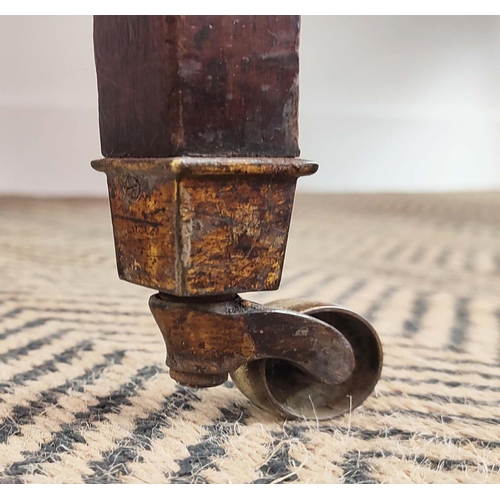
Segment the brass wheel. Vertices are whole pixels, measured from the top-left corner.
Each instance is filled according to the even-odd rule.
[[[348,379],[338,385],[322,383],[290,362],[278,359],[259,359],[243,365],[231,373],[234,383],[253,403],[262,408],[289,418],[298,418],[322,420],[334,417],[349,411],[360,405],[372,392],[380,376],[383,356],[381,344],[377,334],[368,321],[352,311],[338,305],[296,300],[282,300],[265,304],[275,309],[287,309],[314,317],[334,327],[347,339],[353,351],[355,364],[354,369]]]

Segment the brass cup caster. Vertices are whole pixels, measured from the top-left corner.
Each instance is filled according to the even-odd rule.
[[[280,282],[297,178],[316,172],[317,164],[294,158],[207,158],[178,157],[174,158],[108,158],[92,162],[93,167],[107,175],[119,278],[160,291],[150,299],[150,308],[165,341],[170,375],[181,384],[196,387],[209,387],[224,383],[230,373],[237,387],[260,407],[288,418],[324,419],[338,415],[361,404],[374,388],[381,372],[382,352],[377,335],[369,323],[355,313],[336,305],[293,301],[281,301],[262,306],[239,298],[238,293],[278,289]]]
[[[246,363],[231,373],[231,377],[237,387],[257,406],[289,418],[297,418],[322,420],[338,416],[352,410],[361,404],[372,392],[380,376],[383,360],[383,351],[378,335],[369,322],[354,312],[339,305],[290,299],[267,303],[268,307],[281,308],[310,316],[324,322],[338,330],[348,342],[354,356],[354,368],[347,379],[338,384],[321,382],[297,365],[281,359],[262,359]]]

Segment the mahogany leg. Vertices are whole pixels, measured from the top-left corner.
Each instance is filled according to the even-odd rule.
[[[298,50],[300,17],[296,16],[95,16],[94,41],[98,86],[102,159],[92,162],[92,167],[107,174],[119,278],[159,291],[150,298],[150,308],[165,339],[170,375],[180,383],[203,388],[223,383],[230,372],[237,386],[257,405],[287,417],[328,418],[360,405],[372,391],[381,373],[382,352],[378,336],[368,322],[353,312],[336,305],[298,301],[282,301],[264,306],[240,299],[239,293],[279,288],[297,177],[314,174],[318,165],[298,158]]]

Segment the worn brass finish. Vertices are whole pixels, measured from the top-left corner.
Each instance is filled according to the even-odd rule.
[[[288,309],[321,320],[340,332],[349,344],[354,355],[355,367],[347,379],[339,383],[326,383],[315,378],[295,364],[283,359],[263,359],[247,363],[230,374],[237,387],[259,407],[279,413],[285,417],[323,420],[343,414],[359,406],[372,392],[380,376],[383,357],[381,343],[374,329],[366,320],[352,311],[337,305],[296,300],[285,300],[268,303],[267,307]]]
[[[371,392],[379,377],[382,361],[382,351],[376,332],[363,318],[339,306],[290,300],[261,305],[240,298],[236,293],[260,290],[271,290],[279,287],[297,177],[314,173],[318,165],[300,159],[282,158],[182,158],[126,159],[107,158],[91,163],[94,168],[107,174],[118,268],[121,279],[160,291],[150,298],[150,309],[164,337],[171,377],[183,385],[198,387],[211,387],[225,382],[230,374],[238,388],[258,406],[288,418],[323,419],[338,415],[359,405]]]
[[[354,356],[349,342],[335,327],[319,319],[290,310],[264,306],[236,297],[215,302],[197,302],[158,294],[150,297],[150,309],[164,337],[167,350],[166,364],[170,367],[172,376],[185,385],[192,385],[194,379],[197,386],[217,385],[226,378],[228,373],[238,369],[241,365],[260,359],[281,359],[298,366],[312,378],[322,383],[339,384],[345,382],[351,375],[354,369]]]
[[[202,296],[275,289],[279,286],[297,178],[317,171],[317,164],[294,158],[180,158],[161,159],[104,159],[91,162],[94,168],[107,174],[118,270],[121,279],[177,296]]]

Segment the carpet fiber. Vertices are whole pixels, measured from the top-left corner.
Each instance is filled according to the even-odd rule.
[[[195,390],[178,387],[167,375],[163,340],[149,312],[147,300],[152,291],[117,280],[109,211],[106,200],[36,200],[0,197],[0,482],[7,483],[448,483],[500,482],[500,193],[481,194],[299,196],[295,207],[282,285],[278,292],[249,294],[244,297],[263,302],[288,297],[304,297],[337,302],[349,306],[372,321],[384,344],[385,360],[381,380],[367,402],[346,416],[322,422],[282,421],[256,408],[229,382],[218,388]]]

